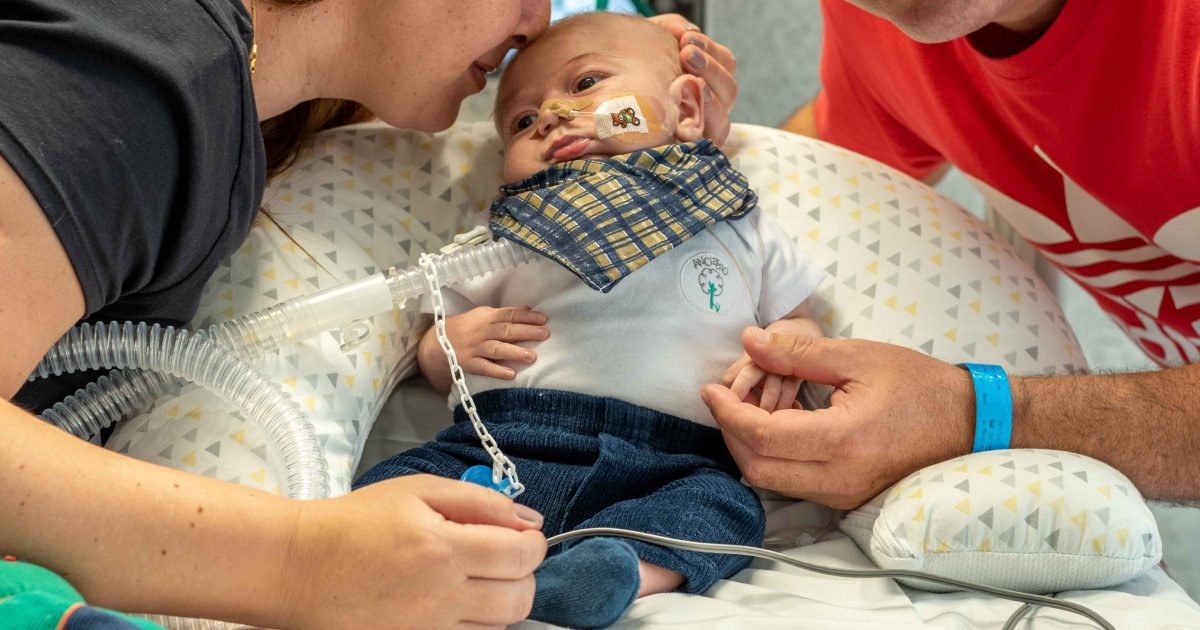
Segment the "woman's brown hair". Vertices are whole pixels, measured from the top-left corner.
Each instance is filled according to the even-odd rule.
[[[355,102],[336,99],[317,99],[299,104],[286,112],[262,122],[260,126],[265,145],[267,162],[266,175],[268,180],[289,168],[295,161],[305,141],[312,135],[320,131],[343,125],[366,121],[372,118],[371,112],[365,107]],[[274,4],[290,8],[316,3],[322,0],[270,0]]]

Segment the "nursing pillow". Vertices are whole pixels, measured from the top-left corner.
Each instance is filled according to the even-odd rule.
[[[996,363],[1013,373],[1045,373],[1083,367],[1084,358],[1050,292],[1001,237],[923,184],[871,160],[827,144],[768,128],[735,124],[725,149],[759,192],[761,205],[831,275],[811,301],[812,312],[829,336],[867,338],[904,345],[952,362]],[[482,221],[501,181],[501,147],[490,122],[458,124],[448,132],[431,136],[369,123],[318,134],[290,171],[272,181],[263,200],[270,217],[256,224],[246,244],[221,266],[207,286],[194,326],[200,327],[396,265],[414,264],[419,253],[437,248]],[[336,335],[326,335],[262,358],[255,364],[266,376],[278,380],[310,415],[330,461],[333,493],[346,492],[370,428],[396,382],[414,372],[417,340],[429,322],[410,309],[372,318],[373,331],[363,344],[345,354]],[[156,463],[278,492],[283,469],[274,449],[259,430],[204,391],[190,387],[179,396],[159,401],[153,410],[119,426],[107,446]]]
[[[1155,520],[1136,488],[1124,475],[1106,464],[1078,454],[1046,450],[1016,449],[975,453],[931,466],[912,474],[842,519],[841,527],[876,563],[885,568],[919,570],[994,586],[1037,593],[1104,588],[1131,580],[1157,564],[1162,558],[1162,544]],[[906,584],[933,591],[954,590],[933,583],[905,579]]]
[[[811,300],[809,308],[828,336],[867,338],[906,346],[951,362],[997,363],[1013,374],[1064,372],[1085,366],[1083,356],[1052,294],[1000,236],[923,184],[878,163],[831,145],[768,128],[735,124],[725,150],[758,191],[761,205],[830,275]],[[490,123],[459,124],[444,134],[430,135],[370,124],[342,128],[317,135],[290,170],[272,181],[263,199],[266,212],[242,247],[223,263],[207,285],[193,328],[200,328],[298,296],[416,261],[420,253],[434,250],[481,222],[502,178],[501,146]],[[1152,519],[1129,481],[1097,462],[1054,453],[1013,451],[969,456],[917,473],[848,517],[842,526],[880,566],[930,569],[966,579],[993,579],[1015,587],[1048,589],[1110,584],[1130,577],[1156,561],[1161,548]],[[258,359],[255,367],[282,385],[309,414],[329,461],[333,494],[347,493],[371,427],[397,382],[414,373],[417,342],[430,321],[411,308],[372,317],[370,333],[351,351],[342,352],[340,334],[327,334]],[[159,464],[281,493],[284,468],[275,448],[259,428],[203,389],[190,387],[119,426],[106,444],[111,449]],[[419,417],[398,432],[415,443],[431,437],[444,413],[441,396],[433,395],[441,416]],[[1008,463],[1017,466],[1018,510],[1010,510],[1008,477],[977,478]],[[1003,576],[1062,575],[1060,580],[1004,581]],[[985,533],[1017,519],[1034,529]],[[1030,498],[1029,485],[1044,477],[1042,503]],[[1051,563],[1051,549],[1077,563]]]
[[[192,328],[200,328],[272,305],[284,300],[365,277],[393,266],[414,264],[422,252],[435,250],[474,224],[467,219],[485,209],[496,189],[499,147],[489,126],[460,127],[437,137],[374,124],[337,129],[317,136],[289,171],[271,181],[262,204],[269,216],[260,217],[243,246],[224,262],[207,284]],[[339,334],[327,334],[253,361],[256,368],[282,385],[310,416],[329,462],[333,495],[348,492],[363,444],[380,409],[398,381],[415,371],[415,347],[428,322],[412,308],[372,317],[370,333],[359,347],[343,353]],[[191,386],[180,395],[159,401],[151,411],[119,425],[106,447],[148,461],[281,494],[285,470],[275,447],[258,427],[205,390]]]

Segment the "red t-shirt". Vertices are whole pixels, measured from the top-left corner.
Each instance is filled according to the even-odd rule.
[[[921,179],[949,160],[961,169],[1016,231],[1037,246],[1044,256],[1082,284],[1147,353],[1160,363],[1200,362],[1200,3],[1190,0],[1071,0],[1035,44],[1010,58],[984,57],[964,38],[933,46],[912,41],[892,24],[840,0],[822,0],[825,24],[821,74],[825,87],[814,105],[819,137],[893,165]]]

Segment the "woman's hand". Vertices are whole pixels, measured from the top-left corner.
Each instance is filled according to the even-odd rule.
[[[515,370],[497,363],[503,361],[531,364],[536,361],[536,352],[514,344],[518,342],[545,340],[550,335],[545,325],[547,319],[545,315],[528,307],[508,308],[477,307],[467,312],[447,319],[446,328],[448,337],[464,371],[478,375],[507,380],[515,378]]]
[[[723,145],[730,129],[729,116],[737,96],[738,89],[734,76],[736,69],[736,59],[729,49],[715,42],[701,32],[699,28],[678,14],[664,14],[649,19],[668,32],[679,41],[681,65],[684,71],[702,78],[705,82],[705,135],[719,146]]]
[[[288,628],[461,628],[500,627],[525,619],[531,608],[535,585],[532,573],[547,552],[540,515],[495,491],[467,483],[423,475],[387,480],[334,499],[301,504],[286,565],[280,577],[281,598],[291,609],[281,611]]]

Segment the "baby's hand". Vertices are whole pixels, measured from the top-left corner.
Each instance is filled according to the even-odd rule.
[[[742,357],[728,368],[722,378],[722,384],[729,388],[740,400],[753,403],[757,394],[757,405],[768,412],[799,407],[796,398],[803,380],[791,376],[785,377],[767,372],[753,362],[747,353],[743,353]]]
[[[515,345],[516,342],[545,340],[549,334],[544,325],[547,320],[546,316],[527,307],[507,308],[477,307],[463,314],[447,318],[446,324],[447,334],[464,372],[506,380],[515,379],[515,370],[509,367],[498,365],[496,361],[513,361],[532,365],[537,355],[531,350]]]

